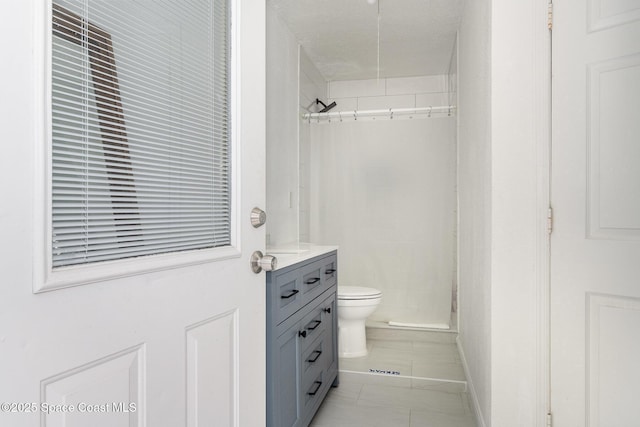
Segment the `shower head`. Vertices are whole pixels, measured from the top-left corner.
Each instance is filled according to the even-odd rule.
[[[324,113],[327,112],[333,108],[337,105],[336,102],[333,102],[327,106],[321,110],[320,109],[320,113]]]
[[[337,105],[336,102],[332,102],[331,104],[327,105],[318,99],[316,99],[316,104],[320,104],[324,107],[323,109],[319,111],[319,113],[323,113],[327,112],[333,108]]]

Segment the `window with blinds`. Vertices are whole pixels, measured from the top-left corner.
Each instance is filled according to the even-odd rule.
[[[227,246],[231,244],[230,105],[230,26],[228,0],[157,1],[53,0],[52,20],[52,265],[59,267],[164,253]]]

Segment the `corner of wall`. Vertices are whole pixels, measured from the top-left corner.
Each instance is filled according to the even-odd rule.
[[[464,347],[459,335],[456,339],[457,348],[463,367],[465,375],[467,379],[467,390],[471,397],[472,408],[474,412],[475,418],[479,427],[487,427],[488,424],[485,422],[485,418],[478,398],[478,394],[471,375],[464,350]]]
[[[492,354],[491,295],[492,291],[491,272],[491,252],[492,242],[491,225],[492,213],[491,208],[492,178],[491,161],[491,36],[490,29],[492,0],[478,0],[466,3],[457,39],[458,57],[458,149],[459,241],[458,264],[459,310],[460,314],[459,329],[459,345],[467,379],[470,384],[474,408],[482,425],[492,425]]]

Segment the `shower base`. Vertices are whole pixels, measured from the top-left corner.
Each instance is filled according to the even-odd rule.
[[[418,314],[412,316],[410,312],[401,317],[396,317],[392,320],[372,319],[368,319],[366,323],[367,327],[387,329],[402,329],[420,331],[420,330],[424,331],[457,332],[457,313],[453,312],[452,311],[449,323],[432,323],[428,322]]]
[[[394,321],[388,321],[389,326],[396,327],[412,328],[421,329],[435,329],[450,330],[450,324],[438,323],[423,323],[406,320],[398,320]]]

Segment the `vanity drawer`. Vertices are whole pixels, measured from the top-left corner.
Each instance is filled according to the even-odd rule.
[[[335,300],[335,293],[331,293],[327,298],[320,302],[313,308],[302,319],[299,323],[299,334],[301,338],[300,347],[303,355],[307,350],[326,330],[328,334],[333,325],[332,319],[333,308]]]
[[[318,296],[337,283],[337,256],[334,254],[322,258],[306,266],[305,265],[302,281],[303,293],[305,301],[310,301]]]
[[[303,389],[304,388],[311,385],[313,379],[322,371],[326,369],[327,351],[327,331],[322,331],[322,332],[307,349],[301,352],[300,366]]]
[[[313,407],[319,405],[330,385],[330,380],[328,376],[328,372],[326,370],[322,370],[313,377],[307,382],[303,382],[300,390],[301,394],[299,397],[302,412],[308,414],[314,412]]]
[[[267,292],[268,316],[271,320],[273,326],[278,325],[337,283],[337,257],[334,253],[292,269],[286,269],[269,273],[267,283]]]
[[[304,306],[302,290],[302,279],[298,270],[294,270],[282,274],[276,275],[271,284],[271,295],[270,301],[267,301],[270,306],[273,321],[275,326],[280,323],[295,313]]]
[[[323,279],[325,282],[325,287],[330,287],[336,284],[337,282],[338,269],[337,268],[337,255],[332,255],[322,259],[323,267]]]

